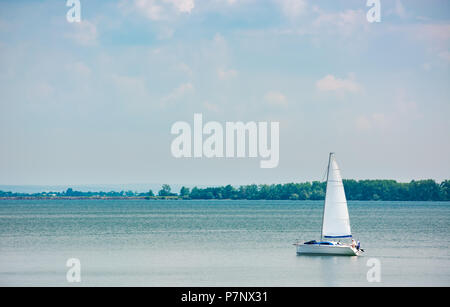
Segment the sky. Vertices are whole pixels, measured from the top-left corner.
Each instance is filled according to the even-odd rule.
[[[323,179],[330,151],[335,152],[344,178],[363,179],[395,179],[401,181],[432,178],[438,181],[450,178],[450,1],[381,0],[381,22],[368,23],[366,16],[368,9],[365,0],[151,0],[119,1],[81,0],[81,22],[68,22],[66,1],[2,1],[0,5],[0,185],[54,185],[160,183],[208,185],[299,182]],[[275,168],[260,169],[260,158],[174,158],[171,153],[171,126],[178,121],[193,123],[194,113],[202,113],[204,122],[268,121],[280,123],[279,165]]]

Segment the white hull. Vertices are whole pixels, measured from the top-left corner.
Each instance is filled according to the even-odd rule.
[[[297,248],[297,255],[331,255],[354,256],[358,256],[361,252],[356,249],[346,245],[329,245],[307,244],[296,244]]]

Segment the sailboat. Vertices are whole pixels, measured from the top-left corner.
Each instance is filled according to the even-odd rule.
[[[349,244],[333,241],[324,241],[324,239],[352,238],[349,216],[346,198],[342,180],[339,167],[336,161],[334,153],[330,153],[328,162],[327,177],[326,193],[323,212],[322,223],[321,240],[317,242],[316,240],[309,241],[304,243],[298,242],[294,244],[297,249],[297,254],[302,255],[308,254],[311,255],[338,255],[357,256],[361,254],[363,250]]]

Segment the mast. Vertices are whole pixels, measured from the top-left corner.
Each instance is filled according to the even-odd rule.
[[[327,170],[326,187],[326,192],[327,190],[328,183],[329,171],[331,160],[331,156],[335,153],[331,152],[330,151],[328,165]],[[323,210],[322,220],[321,235],[321,242],[323,238],[323,227],[325,212],[326,194],[325,196]]]

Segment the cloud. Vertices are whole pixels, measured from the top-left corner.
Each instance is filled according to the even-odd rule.
[[[338,92],[342,93],[347,92],[354,93],[359,91],[360,87],[352,78],[346,79],[341,79],[337,78],[332,75],[326,75],[323,79],[316,81],[316,87],[319,91],[328,92]]]
[[[224,69],[220,68],[217,70],[217,74],[219,78],[219,79],[224,80],[228,80],[237,76],[238,74],[238,72],[236,70],[232,69]]]
[[[282,12],[289,18],[295,18],[299,16],[304,13],[307,7],[307,2],[304,0],[275,0],[277,4],[281,7]]]
[[[269,92],[265,94],[264,99],[267,103],[273,106],[287,106],[288,103],[287,100],[286,96],[281,93],[277,91],[269,91]]]
[[[147,18],[154,21],[164,20],[168,19],[171,14],[175,11],[175,13],[191,13],[195,6],[194,0],[135,0],[133,5],[135,10],[139,11],[142,14]]]
[[[194,92],[194,87],[192,83],[189,82],[181,84],[179,87],[176,88],[169,94],[162,99],[163,104],[165,104],[169,102],[177,100],[187,94]]]
[[[67,37],[71,38],[77,43],[84,46],[92,46],[97,44],[98,34],[96,25],[86,20],[82,20],[81,22],[77,22],[70,24],[73,28],[73,32],[67,35]]]
[[[165,0],[168,2],[172,3],[175,8],[180,12],[185,13],[191,13],[195,6],[195,4],[194,0]]]
[[[159,5],[157,1],[149,0],[136,0],[134,4],[135,8],[139,11],[146,17],[149,19],[154,20],[159,20],[163,19],[164,11],[164,10],[163,6]]]
[[[317,28],[325,28],[332,32],[337,32],[342,35],[347,36],[352,35],[356,31],[360,29],[367,29],[368,25],[364,11],[360,10],[352,10],[350,9],[345,11],[334,13],[330,13],[324,12],[317,8],[315,8],[315,12],[318,13],[318,17],[313,21],[313,26]]]

